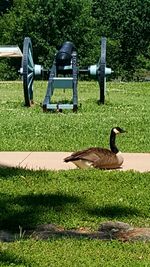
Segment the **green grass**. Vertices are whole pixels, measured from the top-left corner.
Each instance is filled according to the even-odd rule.
[[[97,229],[100,222],[113,219],[122,220],[128,219],[128,222],[137,225],[148,226],[150,221],[148,215],[150,211],[148,199],[149,199],[149,185],[150,173],[144,174],[129,172],[110,172],[95,170],[91,170],[85,171],[81,170],[59,171],[60,172],[44,171],[34,172],[20,169],[16,170],[14,169],[10,170],[4,169],[1,174],[2,206],[4,206],[4,211],[2,208],[2,215],[3,221],[1,227],[6,229],[17,230],[19,225],[24,228],[31,227],[44,222],[50,222],[62,225],[68,228],[80,226],[89,226]]]
[[[150,83],[106,83],[109,90],[106,99],[106,104],[100,106],[96,104],[99,97],[99,91],[97,82],[79,82],[79,102],[82,106],[76,115],[70,111],[66,111],[62,114],[43,113],[40,104],[43,101],[46,90],[47,82],[35,82],[34,87],[34,99],[36,103],[35,107],[31,108],[23,108],[23,102],[22,83],[8,83],[0,84],[0,150],[10,151],[72,151],[91,146],[103,146],[107,147],[109,144],[109,137],[110,129],[114,126],[121,126],[127,130],[128,134],[119,137],[117,142],[121,151],[128,152],[149,152],[150,142],[149,134],[150,130],[150,107],[149,103],[150,95]],[[62,94],[60,100],[65,98],[70,99],[71,95],[69,90]],[[57,92],[54,100],[59,98]]]
[[[117,242],[101,242],[97,240],[87,240],[77,239],[79,240],[61,238],[56,240],[52,238],[49,242],[41,241],[34,241],[29,240],[25,241],[19,241],[14,243],[8,244],[4,244],[1,259],[1,267],[11,266],[28,267],[30,266],[35,267],[40,266],[45,267],[54,266],[61,267],[63,266],[68,267],[72,266],[73,267],[99,267],[97,266],[104,267],[115,267],[117,266],[122,267],[126,266],[135,267],[149,267],[150,258],[149,257],[149,245],[140,243],[135,245],[127,243],[121,244],[121,245]]]
[[[34,171],[11,168],[0,169],[0,229],[12,231],[19,234],[19,226],[24,230],[40,224],[53,223],[69,229],[80,227],[88,227],[97,230],[101,222],[108,221],[122,221],[135,226],[149,227],[150,223],[149,190],[150,173],[126,172],[90,170],[46,171]],[[101,145],[108,146],[110,128],[115,125],[125,128],[129,132],[117,138],[117,142],[122,152],[149,152],[150,142],[149,134],[150,130],[149,116],[150,112],[150,83],[108,83],[109,92],[104,106],[97,106],[98,94],[98,85],[94,82],[79,82],[79,101],[82,105],[77,114],[68,111],[61,114],[43,113],[39,104],[43,100],[46,89],[46,82],[35,82],[35,97],[36,105],[31,109],[23,107],[22,87],[21,83],[0,83],[0,151],[28,151],[73,151],[84,147]],[[109,241],[91,240],[87,238],[57,236],[45,241],[37,241],[33,239],[18,238],[15,242],[1,243],[1,251],[0,266],[33,267],[66,266],[89,267],[106,266],[114,267],[119,266],[141,267],[150,266],[150,244],[140,242],[132,243],[123,243],[116,241]],[[68,92],[61,97],[66,98],[70,97]]]
[[[112,171],[114,172],[93,170],[80,170],[60,171],[56,172],[52,171],[32,171],[17,169],[3,169],[1,172],[1,229],[8,229],[19,234],[19,226],[23,227],[23,231],[43,223],[53,223],[64,227],[68,229],[79,227],[88,227],[97,230],[101,222],[111,220],[115,221],[117,220],[130,223],[132,225],[148,227],[150,223],[149,212],[150,214],[149,201],[149,185],[150,173],[122,172]],[[14,266],[108,266],[149,266],[150,260],[150,247],[148,243],[144,244],[140,242],[134,243],[123,243],[116,241],[108,241],[92,240],[85,238],[70,238],[65,236],[61,238],[56,236],[51,238],[47,241],[36,241],[32,239],[24,240],[17,240],[12,243],[2,244],[2,253],[1,266],[9,266],[10,262]]]

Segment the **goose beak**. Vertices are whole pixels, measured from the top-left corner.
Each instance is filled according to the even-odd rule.
[[[125,131],[127,130],[121,129],[120,133],[124,133],[128,131]]]

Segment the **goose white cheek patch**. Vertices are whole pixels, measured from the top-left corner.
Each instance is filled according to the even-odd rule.
[[[119,132],[116,128],[113,130],[115,134],[119,134]]]

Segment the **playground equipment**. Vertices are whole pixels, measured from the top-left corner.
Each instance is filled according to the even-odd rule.
[[[43,76],[45,71],[47,72],[49,77],[48,82],[46,93],[42,106],[44,111],[51,110],[56,110],[60,111],[64,109],[71,109],[75,112],[78,108],[78,92],[77,88],[78,80],[78,74],[86,74],[91,76],[95,76],[98,80],[100,92],[100,96],[99,103],[103,105],[105,101],[106,87],[106,75],[113,73],[111,69],[106,67],[106,38],[104,37],[101,38],[101,56],[99,60],[98,64],[92,65],[84,69],[80,70],[77,66],[77,52],[76,48],[73,43],[69,42],[65,42],[54,56],[54,60],[52,65],[49,70],[44,70],[43,66],[34,64],[33,57],[33,52],[32,45],[31,41],[29,37],[25,37],[23,47],[23,52],[22,65],[20,69],[20,73],[23,77],[23,84],[25,105],[29,107],[33,104],[33,84],[35,77],[41,75]],[[72,99],[71,103],[55,103],[52,102],[52,97],[55,89],[68,89],[72,89]]]

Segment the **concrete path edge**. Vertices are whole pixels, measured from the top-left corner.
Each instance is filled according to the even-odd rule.
[[[8,151],[4,152],[0,152],[0,167],[15,167],[19,168],[19,167],[32,170],[63,170],[76,169],[76,167],[71,163],[66,163],[62,160],[67,156],[69,155],[73,152],[30,152],[32,151],[26,152],[11,152]],[[124,158],[124,162],[122,168],[118,169],[123,171],[132,170],[142,172],[150,172],[150,153],[122,153],[122,154]]]

